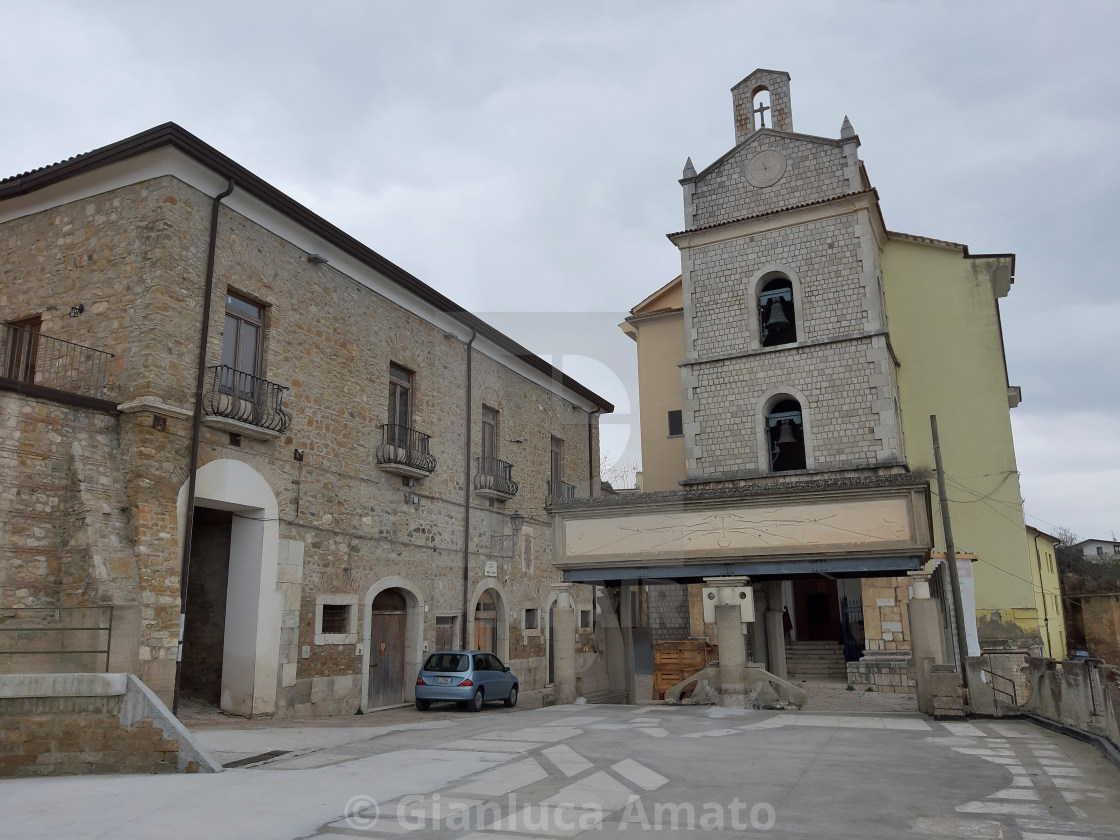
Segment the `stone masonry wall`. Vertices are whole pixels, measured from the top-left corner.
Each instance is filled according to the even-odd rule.
[[[849,215],[815,221],[689,249],[689,290],[693,306],[692,327],[697,338],[689,349],[689,358],[741,353],[758,346],[760,329],[757,303],[746,283],[760,269],[772,265],[782,265],[795,274],[801,285],[802,310],[796,313],[805,339],[810,342],[864,332],[867,316],[856,217]]]
[[[0,607],[72,607],[91,604],[133,603],[137,596],[136,568],[129,548],[129,517],[121,485],[115,418],[100,412],[64,406],[8,392],[0,392],[0,427],[4,431],[0,454]]]
[[[757,214],[842,195],[850,191],[842,148],[838,143],[786,136],[766,132],[758,135],[750,142],[734,150],[706,174],[694,181],[693,208],[691,215],[686,212],[686,221],[691,218],[688,228],[701,227],[741,218],[749,214]],[[784,175],[776,184],[765,188],[754,187],[747,179],[747,165],[752,156],[765,149],[777,149],[786,156],[787,163]]]
[[[862,598],[864,622],[865,651],[891,651],[910,650],[910,633],[908,605],[913,583],[909,577],[862,578]]]
[[[423,605],[424,638],[434,639],[435,616],[462,612],[465,343],[331,267],[309,264],[306,252],[226,207],[220,213],[208,363],[219,363],[226,291],[258,301],[267,308],[262,376],[288,388],[283,400],[293,422],[279,440],[232,439],[228,432],[203,425],[199,466],[224,457],[245,461],[264,477],[278,499],[281,543],[302,545],[301,566],[280,565],[285,603],[278,713],[313,714],[313,680],[332,679],[332,711],[356,709],[361,660],[355,645],[314,645],[314,605],[317,594],[352,595],[359,609],[368,590],[389,576],[405,579]],[[97,421],[116,447],[112,468],[99,471],[111,486],[108,519],[119,547],[110,576],[133,584],[119,591],[141,604],[140,676],[166,701],[171,696],[179,617],[178,492],[187,480],[190,425],[211,199],[172,177],[162,177],[0,225],[0,264],[8,281],[0,290],[0,321],[42,312],[44,333],[113,352],[107,392],[119,404],[150,396],[170,408],[134,410]],[[471,475],[477,470],[482,404],[499,410],[499,457],[512,463],[520,492],[509,502],[490,502],[471,491],[470,592],[483,578],[487,559],[498,563],[493,583],[506,598],[511,659],[519,656],[538,673],[546,651],[539,640],[519,638],[524,607],[546,609],[551,583],[560,578],[551,565],[551,521],[544,507],[552,435],[564,440],[564,477],[583,495],[598,484],[597,418],[591,422],[590,482],[587,413],[476,349],[473,358]],[[387,412],[389,362],[414,370],[414,427],[429,435],[437,469],[411,486],[377,468],[375,454]],[[52,419],[20,420],[36,403],[18,395],[2,395],[0,423],[22,423],[36,435],[50,436]],[[509,514],[516,510],[527,518],[519,544],[509,538]],[[81,318],[64,318],[58,302],[86,304]],[[85,452],[72,453],[77,464],[92,475],[99,473]],[[577,606],[590,606],[590,589],[577,587]],[[11,498],[10,511],[28,508],[21,496]],[[44,404],[39,414],[71,410]]]
[[[698,425],[688,463],[690,479],[746,472],[769,473],[767,458],[758,459],[755,421],[761,400],[769,395],[795,389],[806,397],[801,409],[808,425],[808,437],[816,470],[875,465],[881,449],[875,427],[878,419],[870,404],[875,394],[862,377],[875,366],[873,339],[861,339],[797,348],[779,353],[764,353],[685,368],[686,381],[700,393],[691,417]]]
[[[83,774],[115,772],[138,773],[177,772],[179,741],[166,739],[163,731],[155,727],[151,719],[140,720],[130,726],[122,725],[119,718],[122,696],[86,697],[0,698],[0,778]]]

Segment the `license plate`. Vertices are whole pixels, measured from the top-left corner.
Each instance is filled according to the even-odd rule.
[[[451,677],[436,677],[434,681],[436,685],[451,685]]]

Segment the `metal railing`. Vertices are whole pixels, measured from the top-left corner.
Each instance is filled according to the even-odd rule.
[[[1090,690],[1091,712],[1092,716],[1098,716],[1105,713],[1105,707],[1099,667],[1104,664],[1103,660],[1091,660],[1086,663],[1087,667],[1089,686]]]
[[[209,368],[209,383],[202,402],[206,415],[223,417],[280,433],[285,431],[290,422],[290,416],[282,407],[283,393],[289,388],[225,365],[217,365]]]
[[[549,502],[570,500],[575,498],[575,485],[559,480],[546,480],[546,494]]]
[[[16,672],[38,672],[63,669],[79,672],[108,672],[109,668],[113,613],[113,606],[91,607],[21,607],[0,609],[0,671],[7,670],[3,661],[8,657],[37,657],[41,660],[38,668],[22,659]],[[100,669],[79,669],[73,660],[74,656],[96,656]]]
[[[1003,700],[1003,702],[1008,702],[1014,706],[1018,707],[1017,692],[1017,688],[1015,680],[1003,675],[997,673],[992,669],[991,656],[988,655],[988,668],[981,668],[981,673],[989,677],[993,697],[993,701]],[[1002,681],[1010,686],[1010,690],[997,686],[996,680]]]
[[[377,464],[390,465],[397,465],[423,471],[430,474],[435,470],[436,460],[430,453],[430,436],[409,427],[397,424],[382,424],[382,442],[376,451]]]
[[[107,398],[106,381],[109,361],[114,354],[68,341],[44,335],[35,330],[1,324],[0,329],[0,377],[19,382],[102,399]]]
[[[486,456],[477,458],[477,469],[474,479],[474,489],[481,491],[489,491],[510,497],[516,496],[518,489],[518,483],[512,479],[512,464],[493,457]]]

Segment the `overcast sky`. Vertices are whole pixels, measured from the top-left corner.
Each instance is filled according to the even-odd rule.
[[[1120,3],[750,2],[323,2],[1,2],[0,170],[8,176],[112,142],[165,121],[175,121],[417,276],[575,374],[620,406],[604,445],[621,456],[636,407],[634,345],[615,328],[628,309],[679,272],[679,254],[663,235],[683,227],[679,178],[686,155],[701,169],[734,145],[730,87],[758,66],[790,72],[796,130],[835,138],[849,114],[890,229],[967,243],[973,252],[1016,252],[1017,282],[1001,305],[1011,382],[1023,387],[1024,402],[1012,413],[1028,523],[1065,526],[1088,538],[1120,531],[1120,420],[1118,248],[1120,211],[1120,63],[1116,56]]]

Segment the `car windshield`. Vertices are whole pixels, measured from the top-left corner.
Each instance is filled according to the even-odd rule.
[[[430,655],[424,666],[423,670],[427,671],[450,672],[464,672],[468,670],[470,659],[467,655],[455,653],[437,653]]]

